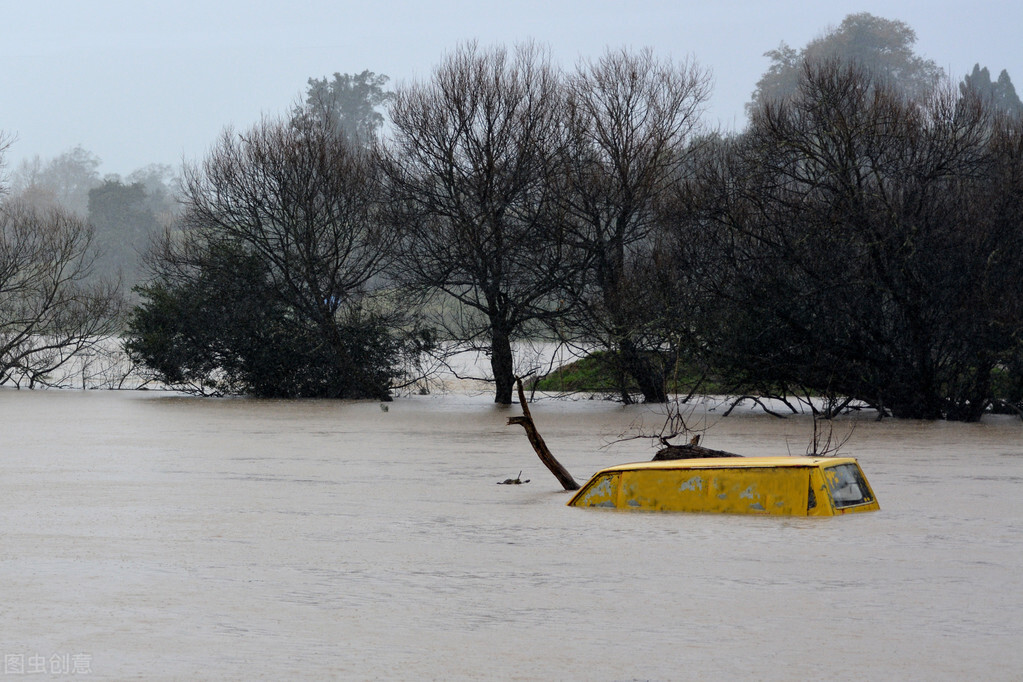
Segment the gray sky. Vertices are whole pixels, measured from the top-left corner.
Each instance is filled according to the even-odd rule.
[[[148,164],[199,160],[226,124],[245,129],[265,114],[279,114],[300,98],[308,78],[367,69],[391,76],[393,85],[412,79],[425,79],[446,51],[467,40],[508,45],[530,38],[549,45],[562,66],[570,67],[581,57],[598,57],[606,46],[652,47],[661,56],[690,57],[713,72],[715,85],[705,123],[733,130],[744,126],[743,106],[769,62],[762,54],[784,41],[797,49],[849,14],[862,11],[908,23],[917,33],[916,53],[934,60],[958,80],[978,62],[989,67],[994,77],[1005,67],[1023,95],[1022,3],[889,0],[885,2],[734,1],[644,0],[520,0],[514,3],[451,0],[411,3],[387,1],[354,4],[327,0],[177,0],[163,3],[65,0],[0,0],[0,129],[17,137],[7,157],[8,171],[35,154],[48,159],[79,144],[104,160],[100,172],[125,174]]]

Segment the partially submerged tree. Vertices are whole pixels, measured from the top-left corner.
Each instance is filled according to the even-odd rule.
[[[484,50],[472,44],[460,47],[446,58],[427,83],[415,83],[400,90],[390,112],[395,133],[385,163],[393,223],[400,232],[396,277],[415,290],[435,291],[457,302],[460,312],[446,320],[446,333],[467,347],[484,350],[490,355],[496,403],[511,404],[514,378],[512,340],[532,323],[558,315],[558,295],[573,272],[563,238],[563,222],[558,214],[555,167],[562,138],[562,109],[557,74],[544,51],[532,44],[520,46],[511,54],[503,48]]]
[[[634,53],[624,49],[608,52],[597,62],[582,62],[566,83],[567,101],[565,121],[569,137],[561,167],[564,177],[560,198],[564,207],[568,241],[584,263],[584,275],[569,294],[573,303],[570,325],[586,344],[601,347],[618,384],[620,398],[627,403],[632,401],[628,384],[634,380],[647,403],[667,401],[663,337],[659,333],[667,323],[650,290],[646,272],[651,268],[653,241],[651,237],[661,212],[659,206],[671,185],[679,179],[710,90],[709,75],[694,64],[657,60],[649,49]]]
[[[991,402],[991,375],[1013,347],[1021,326],[1018,303],[1023,259],[1015,246],[1023,234],[1017,204],[1023,196],[1016,151],[1021,130],[1019,120],[999,118],[976,97],[957,98],[949,90],[922,106],[859,68],[828,62],[808,65],[796,97],[756,109],[748,132],[702,166],[706,180],[694,188],[701,211],[676,238],[686,263],[694,260],[693,247],[717,258],[690,283],[706,290],[701,347],[739,383],[757,382],[763,392],[801,390],[810,395],[859,400],[897,416],[977,420]]]
[[[18,201],[0,202],[0,384],[35,386],[61,385],[69,364],[83,353],[95,347],[116,331],[120,312],[120,299],[114,286],[103,281],[87,283],[95,258],[91,229],[84,220],[66,210],[58,208],[39,209]]]
[[[388,262],[391,234],[379,218],[379,184],[369,152],[349,141],[343,133],[323,122],[300,118],[287,121],[266,120],[241,136],[227,130],[202,165],[185,172],[184,238],[168,238],[154,258],[155,280],[139,290],[145,302],[136,311],[129,329],[127,350],[171,383],[211,392],[242,392],[268,396],[362,397],[387,399],[407,342],[388,302],[372,297],[374,285]]]
[[[396,357],[404,350],[400,339],[380,316],[368,314],[339,317],[331,339],[325,339],[322,329],[286,303],[275,288],[266,263],[259,256],[227,241],[205,248],[200,261],[192,264],[193,274],[174,283],[160,279],[142,289],[143,301],[135,310],[129,325],[127,350],[134,359],[152,370],[160,381],[186,391],[205,395],[248,394],[264,397],[363,397],[388,400],[388,392],[398,372]]]
[[[12,140],[0,130],[0,385],[8,384],[33,386],[60,384],[72,360],[103,342],[104,338],[115,330],[120,310],[120,301],[112,285],[101,283],[86,284],[95,258],[90,227],[71,212],[54,207],[44,209],[32,206],[21,200],[8,200],[4,173],[5,154]]]

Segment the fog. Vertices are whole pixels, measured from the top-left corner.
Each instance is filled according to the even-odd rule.
[[[1004,68],[1018,81],[1023,76],[1017,44],[1023,6],[994,3],[957,4],[942,2],[719,2],[711,6],[651,0],[630,3],[531,0],[503,6],[445,0],[428,4],[387,2],[359,6],[318,1],[297,6],[281,2],[248,3],[234,0],[213,4],[186,0],[158,7],[130,2],[61,3],[57,12],[50,3],[5,4],[0,30],[0,129],[16,139],[6,158],[8,172],[36,154],[48,159],[79,144],[102,159],[101,173],[125,174],[149,164],[198,160],[226,124],[244,129],[264,115],[282,112],[299,98],[308,78],[367,69],[391,76],[393,85],[427,76],[446,51],[467,40],[508,44],[531,38],[549,45],[560,64],[571,67],[580,57],[597,57],[606,46],[652,47],[659,56],[692,57],[715,74],[715,88],[704,122],[730,131],[744,127],[743,107],[769,60],[762,55],[783,41],[797,49],[850,13],[863,11],[908,23],[917,33],[916,53],[933,60],[957,80],[979,62],[996,74]]]

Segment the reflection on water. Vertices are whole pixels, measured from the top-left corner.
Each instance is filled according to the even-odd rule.
[[[504,426],[509,413],[482,395],[398,399],[385,413],[374,403],[205,400],[141,393],[0,391],[3,444],[0,466],[0,584],[4,588],[0,649],[12,656],[88,653],[95,679],[325,679],[626,679],[961,678],[1019,679],[1023,666],[1023,425],[1000,417],[979,425],[860,420],[842,453],[858,457],[883,508],[879,513],[820,519],[629,513],[566,508],[567,496],[537,460],[520,429]],[[655,411],[592,401],[543,401],[532,412],[558,459],[581,481],[604,465],[652,457],[648,444],[635,440],[602,447],[635,422],[658,424]],[[807,420],[739,414],[714,422],[705,445],[750,454],[803,454],[810,433]],[[528,486],[494,485],[521,472]]]

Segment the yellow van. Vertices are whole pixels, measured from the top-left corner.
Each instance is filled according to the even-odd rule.
[[[567,505],[579,507],[605,507],[628,510],[677,511],[802,516],[828,516],[879,510],[879,505],[856,460],[852,458],[799,457],[730,457],[657,461],[618,465],[598,471],[574,496]]]

